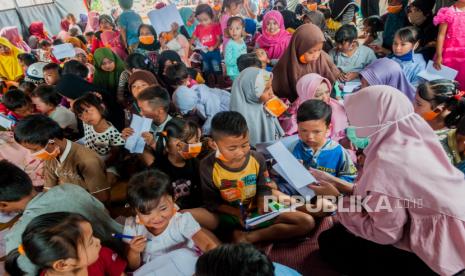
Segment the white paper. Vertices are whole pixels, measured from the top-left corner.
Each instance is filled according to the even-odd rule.
[[[297,188],[292,184],[290,179],[285,172],[279,165],[280,164],[275,164],[274,166],[273,164],[273,169],[285,179],[287,183],[290,183],[297,192],[302,196],[311,198],[315,195],[314,191],[307,186],[301,187],[302,188]]]
[[[74,46],[70,43],[63,43],[65,44],[61,44],[53,46],[52,53],[56,59],[60,60],[61,59],[73,57],[75,57],[76,53],[74,49]]]
[[[313,191],[306,186],[310,184],[316,182],[316,180],[310,172],[298,161],[284,145],[282,142],[277,142],[267,148],[270,153],[279,165],[281,173],[280,173],[295,189],[301,193],[300,189],[305,188],[309,189],[313,194]],[[305,190],[304,193],[307,194],[311,192]],[[279,174],[279,167],[277,171]]]
[[[14,123],[12,120],[0,114],[0,127],[5,128],[3,129],[7,130],[11,129]]]
[[[355,80],[355,81],[346,82],[344,85],[343,90],[344,93],[352,93],[355,89],[360,87],[361,86],[361,82],[359,80]]]
[[[441,70],[436,70],[433,66],[433,61],[429,61],[427,65],[426,70],[421,71],[418,75],[420,77],[428,81],[434,81],[432,80],[442,79],[453,80],[457,77],[458,71],[444,65],[441,65]]]
[[[181,28],[184,24],[179,12],[174,4],[172,4],[158,10],[154,10],[150,11],[147,15],[157,34],[164,32],[170,32],[172,23],[177,23]]]
[[[145,145],[145,140],[141,137],[141,133],[150,131],[151,126],[152,122],[152,119],[145,118],[137,115],[133,113],[130,128],[134,129],[134,134],[132,135],[126,140],[125,147],[127,149],[132,153],[142,153],[144,149]]]
[[[169,275],[190,276],[194,275],[195,271],[195,266],[198,258],[197,254],[193,251],[186,248],[181,248],[162,255],[153,257],[153,260],[145,264],[133,273],[134,276],[164,276]]]

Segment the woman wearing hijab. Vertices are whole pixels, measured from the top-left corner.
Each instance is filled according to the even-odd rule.
[[[409,6],[407,10],[407,16],[409,21],[412,25],[416,27],[419,32],[418,36],[419,42],[419,46],[415,52],[422,54],[425,60],[432,60],[436,51],[435,47],[435,43],[438,33],[438,26],[433,25],[433,15],[432,6],[428,3],[423,0],[417,0],[412,2]]]
[[[79,17],[79,22],[77,24],[80,28],[83,34],[84,34],[84,32],[86,28],[88,21],[88,16],[85,14],[80,14]]]
[[[295,100],[287,111],[292,116],[280,121],[286,135],[292,135],[297,133],[297,111],[300,105],[304,102],[311,99],[318,99],[322,100],[331,106],[332,111],[331,122],[331,129],[330,136],[332,140],[337,141],[345,137],[345,130],[348,125],[346,113],[343,105],[338,101],[330,97],[332,86],[329,80],[315,73],[311,73],[303,76],[297,83],[296,87],[298,98]]]
[[[343,274],[352,275],[380,274],[385,275],[453,275],[465,268],[465,200],[465,182],[463,174],[451,164],[436,135],[430,127],[414,110],[409,100],[396,89],[388,86],[371,86],[347,98],[345,105],[350,125],[346,134],[353,144],[364,151],[365,159],[363,172],[354,186],[320,171],[312,171],[320,186],[310,185],[318,194],[347,195],[341,199],[336,215],[340,224],[321,234],[319,238],[319,246],[322,257],[330,263]],[[348,195],[358,197],[357,201],[364,204],[349,207],[354,198]]]
[[[18,81],[22,77],[24,73],[21,65],[18,60],[17,55],[23,53],[23,51],[14,46],[9,40],[3,37],[0,37],[0,78],[9,81]]]
[[[273,91],[279,97],[289,99],[292,103],[298,96],[296,86],[298,80],[303,76],[310,73],[316,73],[327,79],[332,83],[336,80],[340,73],[339,69],[335,66],[328,54],[322,50],[325,39],[324,35],[320,29],[314,24],[304,24],[298,28],[293,35],[289,46],[272,71],[274,75],[273,82]]]
[[[272,77],[271,73],[259,68],[253,67],[249,67],[242,71],[238,78],[234,81],[231,92],[230,107],[230,111],[236,111],[242,114],[246,120],[249,130],[249,136],[250,144],[253,146],[259,143],[276,141],[285,135],[276,117],[265,111],[264,104],[273,97],[272,89],[271,85]]]
[[[5,38],[9,40],[13,46],[14,46],[23,51],[28,53],[31,52],[31,48],[29,47],[25,41],[23,41],[22,37],[19,33],[18,27],[14,26],[8,26],[10,27],[5,27],[0,30],[0,36]]]
[[[127,108],[130,114],[140,114],[140,109],[137,104],[135,100],[142,90],[150,86],[155,85],[159,85],[159,84],[154,74],[148,71],[144,70],[138,70],[131,74],[128,81],[129,92],[131,93],[131,97],[128,97],[125,99]],[[126,123],[129,124],[129,122]]]
[[[330,0],[329,3],[329,7],[331,11],[331,18],[335,21],[340,22],[342,25],[347,24],[353,22],[354,17],[359,8],[357,4],[356,4],[354,0]]]
[[[146,54],[148,52],[154,52],[159,50],[160,48],[160,44],[158,40],[157,39],[157,34],[153,26],[148,24],[141,24],[139,27],[138,31],[139,43],[135,51],[142,54]]]
[[[120,75],[124,70],[124,62],[114,53],[108,48],[98,48],[94,55],[94,63],[95,71],[93,80],[93,84],[105,90],[111,95],[116,98],[116,94],[118,86]]]
[[[44,23],[40,21],[38,21],[30,24],[29,29],[30,37],[35,37],[39,43],[42,40],[46,40],[51,42],[51,40],[44,28]]]
[[[263,20],[262,29],[262,34],[257,38],[256,43],[258,48],[265,50],[268,56],[272,60],[276,60],[281,58],[285,51],[288,46],[291,39],[291,35],[286,30],[283,17],[280,12],[272,10],[266,13]]]
[[[108,93],[103,89],[92,84],[88,82],[82,78],[76,75],[70,74],[65,74],[61,76],[59,81],[56,86],[56,90],[59,94],[67,99],[72,105],[76,99],[90,93],[94,92],[99,94],[102,98],[102,100],[106,107],[108,112],[108,118],[111,123],[120,131],[124,128],[124,120],[125,118],[123,110],[116,102],[113,96]],[[82,130],[82,124],[81,126],[81,132]]]
[[[404,74],[402,69],[398,63],[390,59],[386,58],[382,58],[374,61],[360,72],[360,76],[362,85],[362,88],[374,85],[388,85],[398,89],[404,94],[413,102],[415,97],[416,91],[414,87],[410,84]]]
[[[110,32],[116,32],[119,37],[119,33],[116,29],[116,27],[112,19],[109,15],[104,14],[99,16],[99,26],[95,33],[91,46],[91,52],[94,53],[97,49],[108,46],[111,47],[111,45],[107,45],[103,42],[101,37],[102,33],[107,31]]]
[[[186,31],[189,36],[189,38],[193,36],[192,35],[198,23],[194,15],[192,8],[186,7],[182,7],[179,11],[183,21],[184,25]]]
[[[88,20],[84,33],[91,32],[97,32],[99,29],[99,16],[98,12],[91,11],[93,12],[89,12],[88,16]]]

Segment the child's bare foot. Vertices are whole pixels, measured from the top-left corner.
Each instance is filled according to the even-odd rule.
[[[247,235],[248,233],[241,230],[234,230],[232,236],[232,242],[235,243],[249,243],[251,242],[247,240]]]

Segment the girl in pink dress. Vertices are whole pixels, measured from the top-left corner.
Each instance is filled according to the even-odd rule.
[[[461,89],[465,89],[465,8],[465,0],[457,0],[453,6],[441,8],[434,19],[434,24],[439,26],[439,32],[437,41],[435,62],[434,65],[436,69],[440,69],[441,64],[452,68],[459,71],[456,79],[460,84]]]

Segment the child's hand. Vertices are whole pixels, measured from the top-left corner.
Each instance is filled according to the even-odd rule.
[[[130,136],[134,134],[134,130],[131,128],[125,128],[124,130],[123,128],[121,135],[124,140],[127,140]]]
[[[316,195],[331,196],[336,196],[336,197],[340,195],[340,193],[336,187],[332,184],[328,182],[325,181],[321,181],[317,184],[314,183],[307,186],[314,191]]]
[[[144,140],[147,145],[153,148],[155,145],[155,140],[153,134],[149,132],[143,132],[141,135],[141,136]]]
[[[350,73],[346,73],[345,76],[346,81],[350,81],[355,79],[359,77],[359,73],[355,72],[348,72]]]
[[[130,250],[136,253],[142,253],[144,250],[146,246],[147,240],[144,236],[136,236],[129,242],[129,246]]]
[[[437,55],[434,61],[433,67],[437,70],[441,70],[442,61],[442,57],[441,55]]]
[[[343,82],[347,81],[347,76],[346,74],[341,72],[337,78],[338,81]]]

